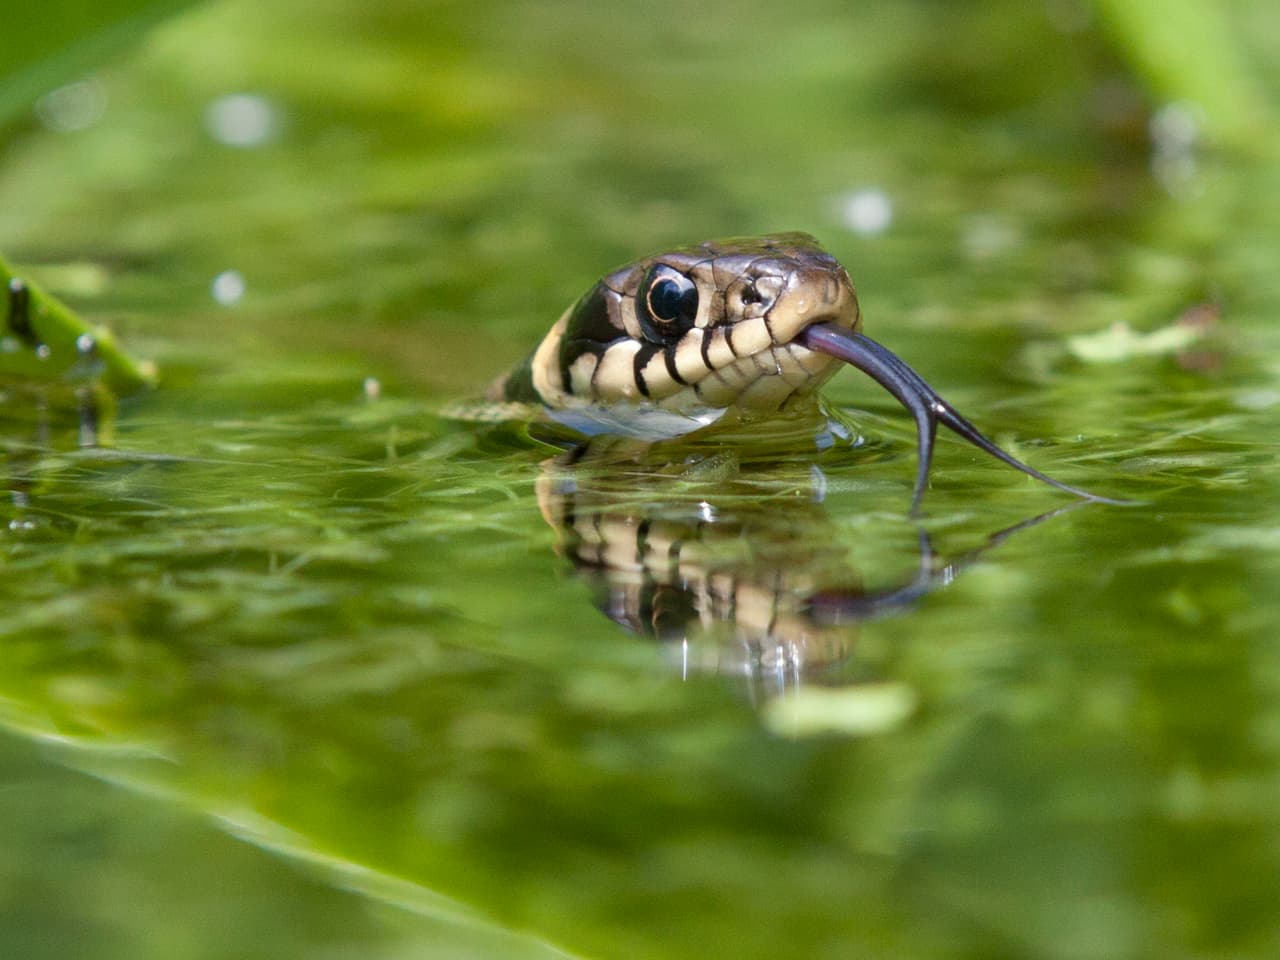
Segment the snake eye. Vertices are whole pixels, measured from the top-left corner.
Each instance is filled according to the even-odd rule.
[[[670,340],[682,336],[694,323],[698,308],[698,293],[696,285],[688,277],[666,264],[657,264],[650,272],[643,287],[637,312],[646,335],[657,341]]]

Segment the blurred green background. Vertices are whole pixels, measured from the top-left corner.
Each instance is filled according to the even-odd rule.
[[[1280,186],[1273,104],[1280,76],[1280,12],[1268,3],[872,0],[861,4],[497,2],[67,2],[5,11],[0,45],[0,251],[18,272],[159,365],[161,385],[102,409],[103,448],[84,447],[73,400],[14,382],[0,392],[8,483],[0,546],[0,954],[18,957],[1187,957],[1268,957],[1280,950],[1280,532],[1276,519]],[[907,612],[830,633],[846,654],[820,677],[834,701],[803,689],[773,700],[755,677],[692,671],[607,620],[561,557],[535,495],[545,448],[439,416],[523,356],[565,307],[608,268],[670,244],[796,228],[815,233],[852,272],[870,333],[900,353],[981,426],[1052,475],[1144,506],[1079,509],[1017,534]],[[875,588],[911,575],[919,532],[904,516],[913,475],[911,429],[891,399],[848,372],[827,389],[868,437],[868,451],[748,471],[744,481],[802,548]],[[1062,498],[944,440],[923,524],[941,555],[959,555]],[[661,512],[709,503],[747,532],[763,521],[740,486],[682,485],[664,502],[639,481],[632,497]],[[826,501],[814,505],[810,465],[821,467]]]

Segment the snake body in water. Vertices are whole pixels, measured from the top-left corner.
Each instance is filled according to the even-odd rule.
[[[863,371],[891,393],[915,418],[918,436],[918,467],[911,510],[917,511],[928,483],[937,424],[941,423],[986,453],[1047,484],[1086,499],[1113,502],[1046,476],[995,445],[898,356],[864,334],[855,289],[846,269],[806,233],[789,233],[702,243],[644,258],[605,276],[564,313],[527,359],[489,388],[488,402],[541,406],[548,416],[586,435],[619,434],[654,440],[682,435],[710,426],[731,411],[747,419],[771,415],[809,399],[845,362]]]

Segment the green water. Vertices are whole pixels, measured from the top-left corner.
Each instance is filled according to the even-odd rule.
[[[1268,957],[1280,950],[1280,529],[1278,525],[1280,168],[1266,159],[1203,155],[1154,177],[1140,109],[1095,37],[1057,31],[1038,5],[822,4],[785,13],[773,5],[437,3],[213,3],[168,23],[96,77],[101,119],[66,133],[27,119],[10,131],[0,163],[0,247],[15,264],[161,366],[162,388],[100,412],[105,448],[80,448],[76,412],[57,399],[10,391],[0,411],[8,471],[0,605],[0,954],[18,957]],[[905,357],[995,438],[1055,477],[1143,505],[1072,509],[988,544],[988,537],[1071,501],[945,438],[921,525],[906,519],[914,473],[911,425],[892,400],[848,371],[827,388],[866,442],[779,461],[742,447],[677,469],[656,462],[566,465],[515,429],[480,428],[438,415],[512,364],[601,272],[666,244],[786,229],[813,231],[851,269],[870,332]],[[573,567],[584,534],[645,524],[695,544],[685,576],[880,597],[915,581],[919,594],[869,620],[801,621],[810,654],[801,675],[747,654],[731,623],[684,623],[689,648],[629,634],[598,609],[618,584]],[[234,147],[210,134],[209,105],[240,92],[269,107],[263,141]],[[1175,334],[1169,349],[1086,360],[1114,323]],[[887,228],[859,234],[846,209],[857,193],[891,201]],[[1276,17],[1260,6],[1239,11],[1252,52],[1265,63]],[[222,305],[210,285],[237,270],[244,296]],[[1214,320],[1192,343],[1187,313]]]

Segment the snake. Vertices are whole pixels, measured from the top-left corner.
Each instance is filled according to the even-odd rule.
[[[654,439],[682,436],[713,426],[731,412],[739,419],[770,417],[808,400],[845,363],[870,376],[908,410],[916,424],[918,460],[911,510],[918,513],[929,481],[938,424],[943,425],[977,448],[1041,482],[1086,500],[1120,503],[1053,479],[1013,456],[985,436],[900,357],[862,332],[863,321],[850,273],[808,233],[792,232],[703,242],[646,257],[606,274],[568,308],[524,360],[490,386],[485,401],[508,408],[540,408],[548,417],[588,437],[609,434]]]

